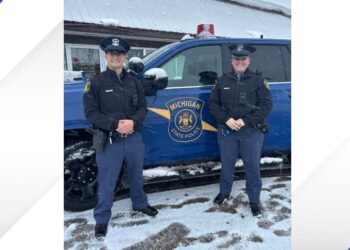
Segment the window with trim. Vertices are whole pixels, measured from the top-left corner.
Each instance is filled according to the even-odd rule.
[[[188,49],[178,54],[161,66],[168,74],[168,86],[171,87],[197,86],[206,85],[211,85],[215,84],[216,77],[220,77],[222,74],[222,66],[221,47],[217,45],[213,45],[211,46],[201,46],[193,48]]]
[[[89,79],[96,74],[100,72],[105,70],[107,65],[104,57],[104,53],[98,45],[71,44],[65,44],[64,59],[64,70],[73,71],[85,71]],[[142,58],[156,50],[155,48],[144,48],[132,47],[128,53],[128,58],[134,57],[134,56]]]
[[[128,53],[128,58],[136,57],[143,58],[143,48],[131,48]]]
[[[157,50],[158,49],[152,48],[145,48],[144,51],[144,57],[148,55]]]
[[[138,57],[142,59],[147,55],[147,53],[149,54],[156,50],[157,49],[149,48],[141,48],[133,47],[128,51],[127,58],[128,58],[126,62],[124,64],[125,67],[128,67],[128,60],[133,57]]]
[[[148,55],[149,54],[156,50],[155,48],[151,48],[135,47],[131,47],[131,48],[128,53],[128,58],[137,57],[141,58],[141,59]]]
[[[67,61],[66,56],[67,58],[66,54],[66,50],[64,50],[64,70],[67,71],[68,70]]]
[[[65,44],[65,56],[66,54],[65,62],[68,71],[85,71],[88,78],[90,78],[105,69],[106,66],[103,53],[101,49],[100,49],[98,45],[92,45],[70,44]]]

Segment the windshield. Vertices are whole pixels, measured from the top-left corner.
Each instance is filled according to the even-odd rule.
[[[171,48],[177,44],[179,43],[177,42],[173,43],[172,43],[164,46],[155,51],[148,55],[144,58],[143,57],[143,61],[145,65],[149,62],[154,58],[160,54],[165,52],[169,50]]]

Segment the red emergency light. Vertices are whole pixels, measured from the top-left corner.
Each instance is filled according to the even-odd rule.
[[[215,37],[214,32],[214,25],[212,24],[199,24],[197,27],[197,37],[201,38],[214,37]]]

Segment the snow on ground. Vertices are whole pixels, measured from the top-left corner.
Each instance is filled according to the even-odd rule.
[[[258,217],[253,217],[250,211],[247,197],[245,193],[245,181],[235,181],[230,199],[220,206],[214,205],[212,201],[218,192],[218,184],[148,194],[148,198],[151,205],[155,206],[159,209],[159,213],[155,219],[142,214],[131,211],[131,203],[129,198],[115,202],[112,211],[112,218],[109,224],[107,236],[104,241],[97,241],[94,237],[94,221],[91,210],[80,212],[65,212],[65,240],[64,245],[65,249],[179,249],[255,249],[284,250],[291,249],[291,210],[290,177],[274,177],[270,178],[263,178],[263,189],[261,195],[261,201],[263,208],[263,214]]]
[[[180,175],[179,171],[188,170],[188,174],[204,173],[204,168],[209,168],[213,171],[221,169],[221,162],[214,162],[210,161],[210,162],[187,165],[164,166],[161,166],[149,169],[143,171],[143,176],[147,179],[158,177],[171,176]],[[272,164],[277,165],[283,163],[283,159],[279,157],[262,157],[260,161],[261,164]],[[238,167],[244,167],[242,159],[237,159],[235,166]],[[76,157],[77,153],[71,157]]]

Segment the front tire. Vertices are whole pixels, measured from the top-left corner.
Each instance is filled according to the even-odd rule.
[[[64,149],[64,155],[65,156],[64,163],[64,209],[70,211],[84,211],[95,207],[97,202],[97,182],[98,170],[95,158],[95,152],[92,148],[92,141],[77,141]]]
[[[83,211],[94,208],[97,203],[97,186],[98,168],[96,162],[96,156],[95,151],[92,147],[92,141],[88,140],[78,140],[66,147],[64,151],[64,209],[68,211]],[[122,192],[128,189],[127,177],[123,167],[119,176],[115,190],[115,195],[118,191]]]

